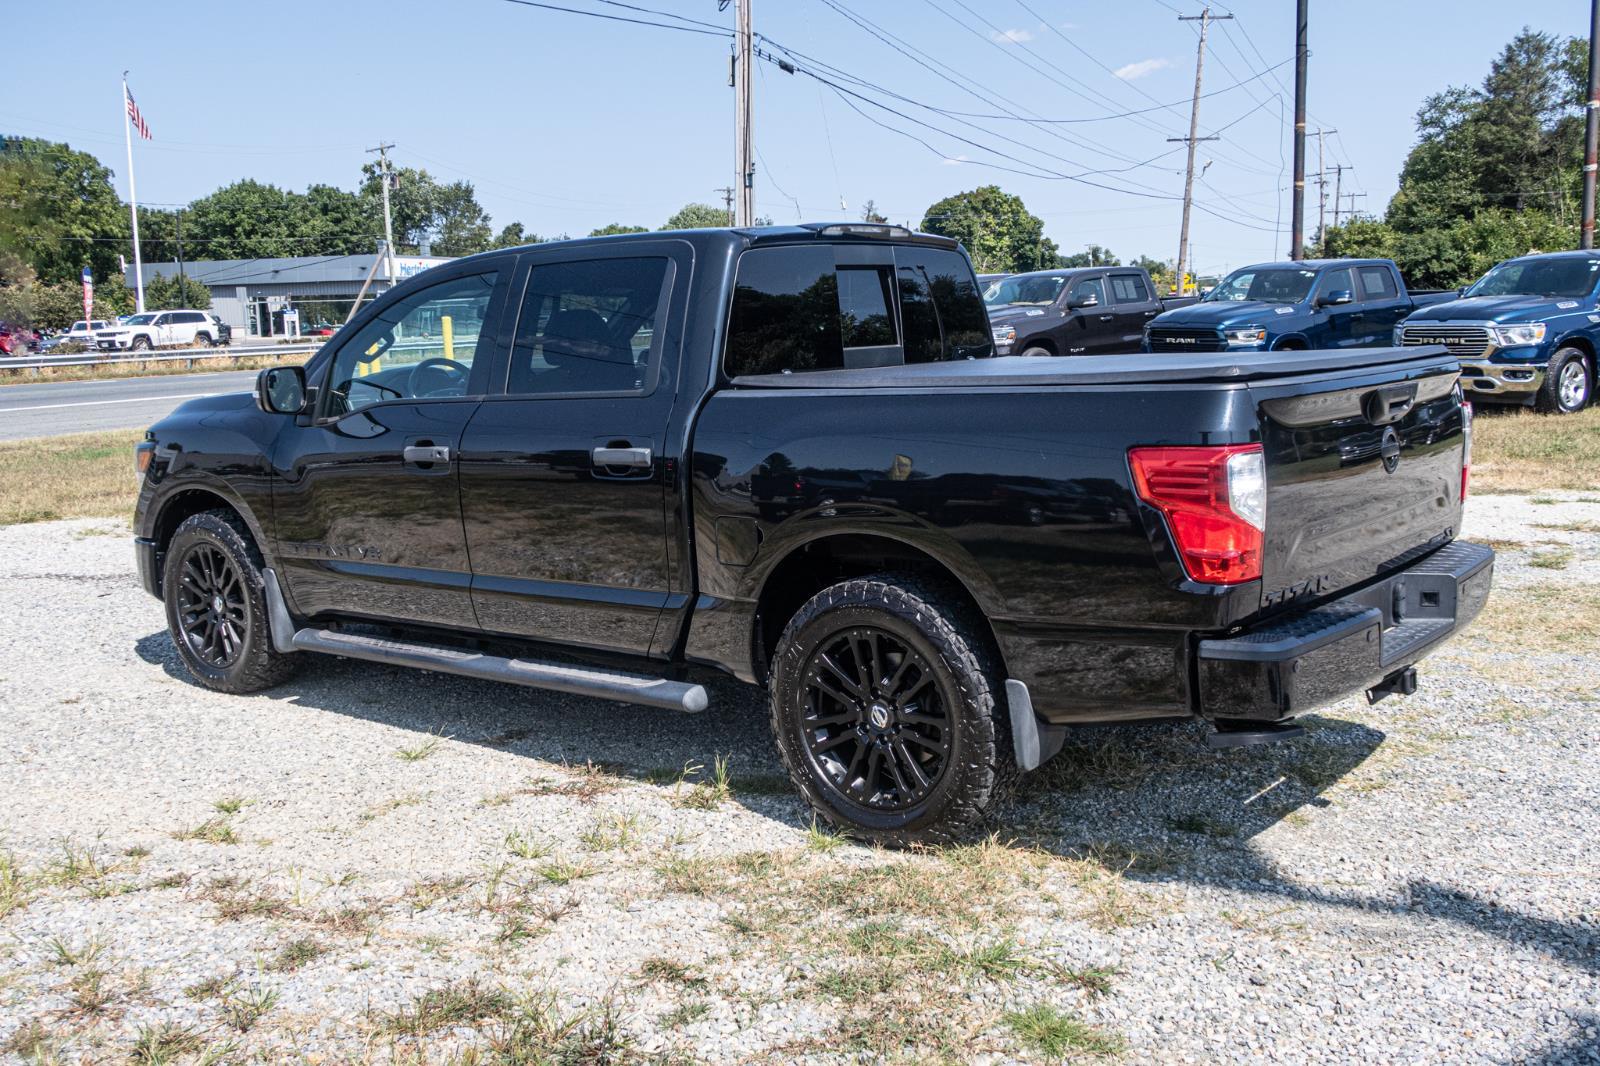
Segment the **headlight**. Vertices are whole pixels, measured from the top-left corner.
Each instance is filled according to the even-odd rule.
[[[1224,330],[1227,341],[1230,345],[1241,345],[1262,343],[1266,338],[1267,332],[1264,327],[1255,326]]]
[[[1392,346],[1398,347],[1403,346],[1403,341],[1404,337],[1402,324],[1397,324],[1393,327],[1392,336]]]
[[[1546,334],[1546,323],[1530,323],[1520,325],[1497,327],[1492,328],[1498,344],[1502,347],[1524,346],[1542,342]]]
[[[994,327],[992,331],[993,340],[997,344],[1009,344],[1014,342],[1016,338],[1016,331],[1014,327],[1010,326],[1004,326],[1002,327]]]

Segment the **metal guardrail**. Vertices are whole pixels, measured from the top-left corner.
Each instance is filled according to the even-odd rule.
[[[251,358],[312,354],[321,347],[321,343],[308,344],[281,344],[199,349],[162,349],[128,350],[107,354],[85,353],[59,355],[35,355],[19,358],[0,357],[0,371],[28,370],[35,373],[41,369],[55,367],[101,366],[134,363],[184,362],[191,368],[196,361],[215,360],[237,360]]]

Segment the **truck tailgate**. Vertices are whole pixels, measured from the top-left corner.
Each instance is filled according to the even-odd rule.
[[[1398,569],[1454,537],[1460,525],[1465,419],[1456,385],[1459,369],[1447,356],[1429,364],[1339,371],[1290,383],[1264,382],[1251,385],[1267,466],[1267,520],[1262,565],[1261,604],[1264,609],[1326,596]]]

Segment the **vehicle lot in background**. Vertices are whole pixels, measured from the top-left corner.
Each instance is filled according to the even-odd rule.
[[[180,309],[137,314],[122,320],[120,324],[95,332],[96,347],[103,351],[136,350],[197,344],[201,346],[227,342],[232,332],[213,313],[202,311]]]
[[[1411,296],[1393,261],[1380,259],[1331,259],[1259,264],[1244,267],[1228,275],[1198,303],[1162,314],[1148,323],[1142,346],[1145,352],[1300,350],[1332,350],[1363,347],[1383,347],[1392,344],[1394,327],[1421,305],[1454,300],[1456,293]]]
[[[1473,398],[1484,402],[1524,404],[1548,413],[1572,414],[1593,402],[1600,335],[1600,258],[1590,251],[1526,256],[1499,264],[1475,284],[1463,290],[1461,301],[1420,309],[1395,330],[1394,343],[1409,345],[1442,343],[1463,362],[1462,384]]]
[[[16,628],[46,634],[73,618],[74,669],[51,640],[16,642],[0,675],[8,881],[0,926],[0,1039],[122,1059],[158,1032],[251,1056],[362,1060],[381,1053],[439,1062],[467,1047],[614,1049],[714,1061],[835,1061],[837,1056],[1058,1061],[1023,1042],[1040,1025],[1080,1022],[1073,1053],[1124,1048],[1126,1061],[1361,1060],[1375,1046],[1404,1061],[1579,1061],[1595,1041],[1593,810],[1600,801],[1599,506],[1575,494],[1471,499],[1465,532],[1502,552],[1495,599],[1479,625],[1425,666],[1426,684],[1411,701],[1344,701],[1319,713],[1302,742],[1218,755],[1202,751],[1191,728],[1086,731],[1004,815],[1013,830],[993,843],[935,852],[888,854],[817,835],[772,755],[759,698],[731,682],[701,719],[364,664],[321,660],[285,690],[237,698],[198,689],[184,678],[157,605],[133,585],[123,526],[102,521],[0,528],[0,595]],[[726,791],[714,779],[718,755],[730,766]]]
[[[1137,351],[1145,325],[1164,310],[1193,303],[1194,297],[1160,297],[1146,270],[1136,267],[1091,267],[1030,272],[1007,277],[984,288],[984,298],[992,325],[997,354],[1038,356],[1111,354]]]

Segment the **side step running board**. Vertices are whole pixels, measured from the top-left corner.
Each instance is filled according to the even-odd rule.
[[[274,574],[269,570],[264,573],[273,643],[280,651],[310,651],[447,673],[691,713],[706,710],[709,700],[704,686],[664,679],[495,656],[479,652],[310,628],[294,630]],[[286,641],[280,637],[280,632],[291,633]]]

